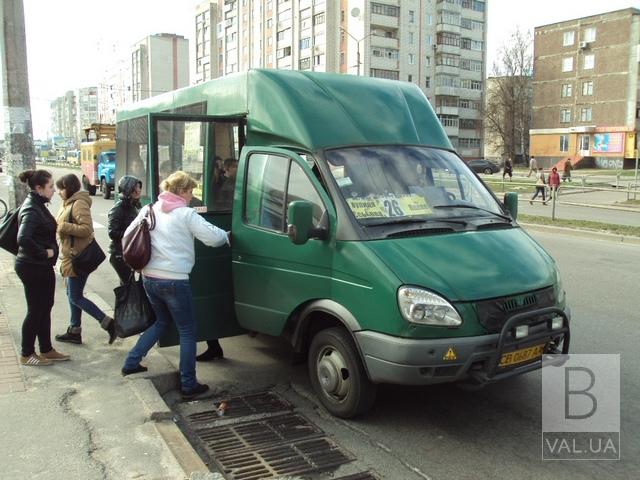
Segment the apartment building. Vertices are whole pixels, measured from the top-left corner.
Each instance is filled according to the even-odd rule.
[[[219,9],[217,1],[208,0],[196,6],[195,27],[195,75],[192,83],[201,83],[219,76],[218,70],[219,66],[217,36],[218,14]]]
[[[205,11],[210,19],[214,18],[213,3],[218,6],[216,36],[209,39],[209,46],[198,50],[195,66],[215,63],[214,55],[204,53],[217,51],[218,76],[254,68],[277,68],[335,72],[413,82],[421,88],[430,100],[453,143],[463,156],[473,158],[483,156],[482,108],[484,103],[484,80],[486,65],[486,2],[478,0],[218,0],[203,3],[196,12],[196,39],[205,39]],[[212,66],[208,78],[215,78]]]
[[[131,77],[131,70],[129,61],[122,58],[114,61],[106,71],[98,87],[98,123],[105,124],[116,124],[116,113],[119,108],[124,105],[132,102]]]
[[[602,168],[632,168],[640,120],[640,81],[640,9],[630,8],[556,23],[535,28],[534,47],[533,109],[531,134],[531,153],[548,165],[568,156],[575,163],[595,164]]]
[[[147,36],[135,44],[132,51],[130,64],[131,78],[131,95],[134,102],[189,85],[189,41],[182,36],[164,33]]]
[[[98,96],[97,87],[88,87],[67,91],[64,95],[57,98],[50,104],[51,116],[51,136],[60,136],[73,141],[79,144],[83,135],[83,128],[97,121],[98,117]]]

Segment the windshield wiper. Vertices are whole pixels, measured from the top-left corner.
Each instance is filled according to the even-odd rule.
[[[435,209],[438,208],[465,208],[474,209],[486,212],[498,217],[510,223],[512,222],[511,217],[480,207],[476,205],[470,204],[447,204],[445,205],[435,205],[431,207]]]
[[[413,223],[440,222],[445,223],[451,223],[466,226],[468,222],[461,220],[445,218],[418,219],[414,218],[397,218],[395,219],[387,219],[380,221],[376,222],[372,222],[364,225],[366,227],[386,225],[406,224]]]

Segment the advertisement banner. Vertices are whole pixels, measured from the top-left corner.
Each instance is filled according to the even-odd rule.
[[[596,133],[594,136],[593,152],[598,153],[622,153],[624,144],[624,133]]]

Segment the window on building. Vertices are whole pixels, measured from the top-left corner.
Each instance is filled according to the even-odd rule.
[[[582,82],[582,95],[584,96],[588,96],[593,95],[593,81]]]
[[[415,63],[414,58],[415,57],[414,54],[410,53],[409,55],[408,53],[408,64],[413,65]]]
[[[279,59],[286,57],[291,55],[291,46],[289,46],[277,50],[276,53],[276,58]]]
[[[588,55],[584,55],[583,65],[583,69],[585,70],[592,69],[594,68],[595,58],[594,54],[586,54]]]
[[[459,123],[459,119],[457,116],[447,115],[438,115],[438,117],[442,125],[446,127],[458,127]]]
[[[428,67],[432,66],[431,65],[431,58],[430,56],[426,56],[425,61],[425,65]]]
[[[414,23],[415,19],[415,12],[413,10],[409,10],[408,15],[409,13],[409,23]]]
[[[574,30],[569,32],[564,32],[563,39],[563,46],[570,46],[574,44],[575,38],[575,34]]]
[[[266,27],[268,28],[272,28],[272,25],[273,21],[270,17],[269,19],[267,19],[266,23]]]
[[[376,14],[389,16],[398,17],[399,15],[399,7],[391,5],[382,4],[371,2],[371,13]]]
[[[460,66],[460,55],[440,54],[436,55],[436,65],[443,65],[447,66],[456,67]]]
[[[589,149],[589,135],[582,135],[580,138],[580,150],[584,151],[588,151]]]
[[[567,135],[560,135],[560,151],[563,152],[567,152],[569,148],[569,136]]]
[[[307,38],[302,38],[300,41],[300,49],[303,49],[310,48],[311,44],[311,37],[305,37]]]
[[[299,61],[299,69],[302,70],[306,70],[310,68],[311,63],[311,59],[308,57],[306,58],[301,58]]]
[[[587,122],[592,120],[592,108],[590,107],[586,107],[581,109],[581,122]]]
[[[460,46],[460,37],[459,35],[447,32],[439,32],[437,35],[437,44],[441,44],[455,46]]]
[[[430,88],[430,77],[426,77],[425,80],[425,88]]]
[[[314,15],[313,20],[313,25],[317,25],[324,24],[325,22],[325,13],[324,12]]]
[[[567,97],[571,97],[572,95],[572,84],[563,84],[562,86],[561,93],[561,97],[565,98]]]
[[[312,58],[314,58],[314,65],[316,66],[323,65],[325,60],[325,55],[323,54],[318,54],[320,55],[316,55]]]
[[[457,26],[460,26],[461,22],[461,15],[457,12],[446,10],[439,10],[438,13],[438,22],[441,23]]]
[[[413,44],[414,42],[414,34],[413,32],[409,32],[408,35],[408,42],[409,44]]]
[[[278,32],[277,33],[277,40],[280,41],[290,38],[291,34],[291,30],[289,27],[288,29],[282,30]]]
[[[375,69],[372,68],[370,71],[370,76],[380,78],[382,78],[394,80],[399,80],[399,72],[395,70]]]
[[[585,29],[583,33],[583,41],[588,42],[594,42],[596,39],[596,29],[595,27],[591,27],[586,29]]]
[[[573,70],[573,57],[564,57],[562,61],[562,71],[565,72],[569,72]]]
[[[561,109],[560,114],[560,122],[563,123],[567,123],[571,121],[571,110],[569,109]]]
[[[408,80],[408,82],[412,82],[412,75],[410,74],[408,74],[407,82]]]

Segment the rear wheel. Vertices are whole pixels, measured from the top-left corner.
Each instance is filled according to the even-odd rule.
[[[338,327],[320,331],[312,340],[308,356],[308,366],[311,383],[318,397],[325,408],[332,414],[341,418],[351,418],[366,412],[371,408],[375,400],[376,392],[376,386],[368,378],[354,341],[350,334],[343,328]]]
[[[488,167],[484,169],[484,173],[487,174],[492,174],[493,172],[491,168]]]
[[[104,199],[110,199],[111,193],[110,187],[107,185],[106,180],[104,177],[101,181],[101,188],[102,194]]]

